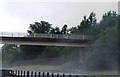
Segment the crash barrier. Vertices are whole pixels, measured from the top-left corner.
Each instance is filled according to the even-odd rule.
[[[95,76],[91,76],[83,75],[69,74],[56,73],[42,72],[29,71],[17,70],[2,70],[2,76],[0,77],[97,77]]]

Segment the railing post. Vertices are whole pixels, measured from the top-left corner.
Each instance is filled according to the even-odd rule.
[[[12,75],[13,73],[13,77],[15,77],[15,72],[13,70]]]
[[[47,77],[49,77],[49,73],[47,73]]]
[[[44,77],[44,71],[43,73],[43,77]]]
[[[35,76],[33,77],[37,77],[37,73],[35,71]]]
[[[83,41],[85,38],[84,33],[83,35]]]
[[[52,34],[50,34],[50,38],[53,38]]]
[[[33,77],[33,71],[31,71],[31,77]]]
[[[18,32],[18,36],[19,38],[19,34]]]
[[[54,77],[54,73],[52,73],[52,77]]]
[[[18,69],[18,73],[17,76],[19,77],[20,75],[20,71]]]
[[[71,74],[68,76],[71,77]]]
[[[13,38],[13,34],[12,32],[12,36]]]
[[[59,77],[59,73],[58,72],[57,77]]]
[[[33,37],[36,37],[36,33],[33,33]]]
[[[40,71],[39,73],[39,77],[40,77]]]
[[[25,77],[25,73],[26,73],[24,70],[24,76],[22,77]]]
[[[78,75],[75,76],[78,77]]]
[[[18,71],[16,69],[15,74],[16,76],[18,72]]]
[[[3,37],[3,31],[1,36]]]
[[[29,71],[27,71],[27,77],[29,77]]]
[[[65,77],[65,74],[63,74],[63,77]]]
[[[23,71],[21,69],[21,77],[24,77],[22,75]]]

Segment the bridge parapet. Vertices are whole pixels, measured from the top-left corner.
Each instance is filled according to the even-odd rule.
[[[53,38],[66,39],[84,39],[82,40],[87,39],[93,39],[93,36],[81,34],[46,34],[34,33],[30,34],[26,33],[16,33],[4,32],[0,32],[0,37],[27,37],[40,38]]]

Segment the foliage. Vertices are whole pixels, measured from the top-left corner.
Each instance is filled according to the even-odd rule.
[[[24,60],[28,59],[26,60],[31,59],[37,58],[37,55],[38,57],[40,53],[41,55],[43,51],[45,47],[45,46],[31,45],[22,45],[20,46],[20,50],[22,53],[22,59]]]
[[[62,29],[61,32],[61,34],[68,34],[68,32],[67,27],[69,27],[65,24]]]
[[[30,30],[28,30],[28,33],[46,33],[46,34],[50,33],[51,25],[53,24],[49,24],[51,23],[44,21],[39,22],[41,23],[37,22],[33,23],[35,24],[30,24],[30,28],[29,26]]]
[[[118,50],[118,38],[117,40],[118,36],[117,21],[117,15],[116,17],[112,15],[114,14],[109,12],[108,12],[107,16],[105,16],[108,19],[106,19],[104,18],[99,24],[99,28],[98,28],[100,31],[98,35],[99,35],[97,40],[96,40],[94,45],[92,47],[88,54],[86,62],[86,67],[87,69],[98,70],[106,70],[104,69],[110,70],[114,70],[118,68],[117,65],[118,67],[118,54],[117,56]],[[107,17],[111,18],[109,20]],[[103,23],[104,21],[104,25]]]
[[[61,34],[60,28],[58,27],[54,27],[56,28],[51,28],[51,29],[50,33],[53,34]]]
[[[43,52],[42,55],[43,57],[48,58],[54,58],[59,57],[61,53],[60,54],[60,49],[57,47],[46,47]]]
[[[61,56],[65,57],[64,58],[69,60],[78,58],[79,54],[77,53],[79,53],[78,50],[80,48],[76,47],[63,47],[62,51],[61,52]],[[75,58],[75,56],[76,56],[76,57]]]
[[[11,63],[15,61],[21,60],[21,51],[20,53],[19,49],[17,45],[9,44],[10,45],[6,44],[4,45],[3,45],[1,49],[2,51],[2,57],[3,63],[7,64],[5,63]]]
[[[71,35],[72,33],[77,34],[90,34],[91,35],[96,33],[94,32],[97,21],[96,16],[94,12],[90,13],[90,14],[88,18],[85,16],[83,18],[82,22],[79,23],[81,24],[76,27],[73,27],[70,29]]]

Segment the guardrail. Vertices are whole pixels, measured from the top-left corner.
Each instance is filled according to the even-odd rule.
[[[33,33],[30,34],[26,33],[15,33],[5,32],[1,32],[0,35],[2,37],[28,37],[41,38],[55,38],[68,39],[92,39],[92,36],[88,35],[87,35],[81,34],[83,35],[75,34],[47,34]]]
[[[70,74],[64,74],[56,73],[42,72],[29,71],[17,70],[2,70],[2,77],[90,77],[86,75]],[[97,77],[93,75],[94,76],[89,76],[92,77]]]

